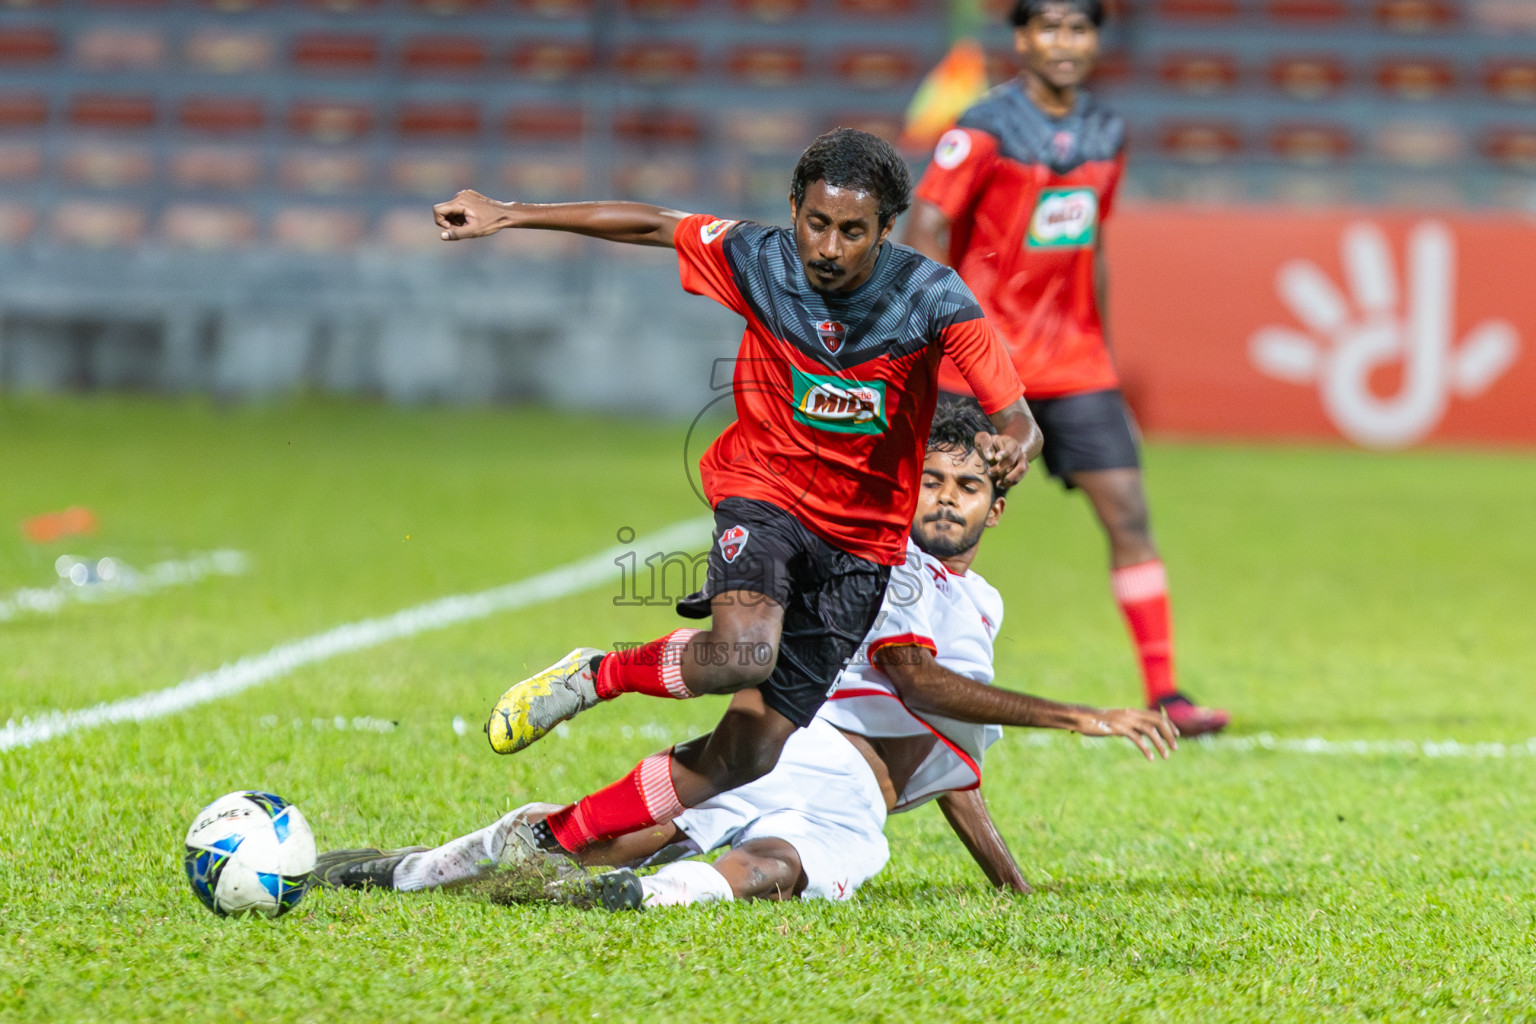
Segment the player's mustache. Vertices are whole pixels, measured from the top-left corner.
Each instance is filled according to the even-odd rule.
[[[827,261],[813,260],[808,262],[806,265],[813,269],[829,275],[837,273],[842,269],[837,262]]]
[[[924,523],[931,523],[937,521],[948,521],[963,526],[967,525],[965,519],[955,512],[946,509],[942,509],[924,517]]]

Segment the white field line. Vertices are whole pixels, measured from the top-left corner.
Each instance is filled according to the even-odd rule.
[[[56,711],[8,722],[0,732],[0,752],[28,747],[62,735],[109,724],[144,721],[167,716],[275,680],[303,666],[411,636],[569,596],[614,579],[620,569],[614,560],[632,551],[668,551],[703,539],[712,523],[710,516],[680,522],[628,545],[620,545],[529,578],[478,593],[445,597],[386,616],[347,624],[273,648],[161,690],[73,711]]]

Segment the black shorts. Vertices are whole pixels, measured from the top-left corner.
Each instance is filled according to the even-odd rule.
[[[1049,474],[1072,488],[1071,476],[1077,472],[1140,467],[1137,433],[1120,390],[1109,389],[1027,401],[1044,437],[1042,457]],[[941,401],[975,403],[970,397],[941,393]]]
[[[729,496],[715,508],[715,528],[704,590],[678,601],[677,612],[692,619],[710,616],[712,596],[734,590],[764,595],[785,608],[776,666],[767,680],[758,687],[766,705],[803,728],[808,726],[836,683],[839,674],[861,645],[881,606],[891,568],[841,550],[812,533],[791,514],[767,501]]]

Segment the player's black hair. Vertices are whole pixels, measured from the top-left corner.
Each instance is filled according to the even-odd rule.
[[[887,142],[872,134],[852,128],[837,128],[817,137],[800,157],[793,174],[790,195],[798,207],[802,203],[809,184],[822,179],[830,186],[853,189],[875,195],[879,202],[879,225],[882,229],[910,206],[912,183],[908,166]]]
[[[1010,14],[1009,23],[1016,27],[1023,27],[1034,17],[1042,13],[1047,6],[1055,4],[1063,5],[1085,14],[1095,27],[1102,27],[1105,19],[1105,14],[1102,0],[1017,0]]]
[[[927,445],[929,451],[936,450],[968,456],[976,450],[975,435],[979,432],[995,433],[995,428],[974,399],[960,399],[942,400],[935,409]],[[992,492],[994,500],[1006,495],[1009,486],[992,479]]]

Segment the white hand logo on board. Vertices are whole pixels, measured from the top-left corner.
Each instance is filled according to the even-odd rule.
[[[1504,320],[1485,320],[1453,344],[1455,279],[1453,238],[1443,223],[1424,221],[1409,236],[1404,294],[1400,296],[1391,253],[1381,228],[1365,221],[1348,226],[1341,239],[1342,261],[1350,293],[1347,299],[1315,263],[1303,259],[1286,262],[1277,273],[1277,288],[1286,305],[1310,333],[1273,325],[1261,328],[1250,338],[1250,356],[1257,369],[1276,379],[1302,384],[1317,383],[1327,415],[1346,438],[1367,447],[1402,448],[1426,438],[1440,422],[1451,395],[1472,399],[1487,390],[1514,362],[1520,348],[1517,330]],[[1395,396],[1381,397],[1373,391],[1368,380],[1375,369],[1399,363],[1402,382]]]

